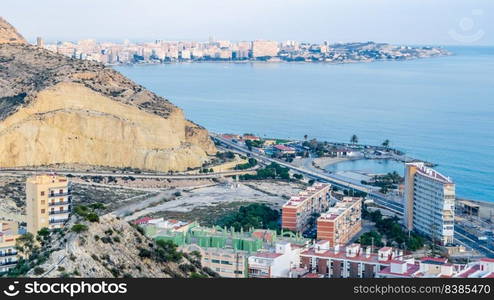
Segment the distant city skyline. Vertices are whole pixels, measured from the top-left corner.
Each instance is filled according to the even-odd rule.
[[[494,45],[492,30],[494,26],[494,2],[489,0],[406,0],[402,1],[386,0],[327,1],[321,0],[241,0],[234,3],[227,0],[184,0],[180,1],[120,0],[70,2],[59,0],[36,1],[32,0],[3,0],[2,16],[14,25],[29,41],[34,42],[37,36],[41,36],[48,42],[76,40],[91,38],[101,41],[122,41],[126,39],[135,42],[158,40],[206,40],[211,36],[219,40],[230,40],[234,41],[264,39],[281,41],[290,40],[317,42],[327,40],[332,42],[372,41],[399,44],[462,45]]]

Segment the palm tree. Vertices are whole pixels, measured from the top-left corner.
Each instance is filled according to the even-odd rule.
[[[387,138],[382,144],[382,146],[386,148],[387,150],[390,144],[390,142]]]
[[[355,134],[353,135],[352,136],[350,142],[353,144],[357,144],[358,142],[358,138]]]
[[[307,141],[308,137],[308,136],[306,133],[304,136],[304,140]]]

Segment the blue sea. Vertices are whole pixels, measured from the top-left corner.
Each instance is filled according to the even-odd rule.
[[[239,133],[251,132],[264,137],[276,137],[302,139],[304,135],[322,140],[348,142],[353,134],[357,135],[361,144],[379,144],[386,139],[391,140],[391,146],[401,150],[414,157],[437,163],[437,170],[456,181],[458,197],[479,200],[494,201],[494,47],[448,47],[454,56],[406,61],[345,64],[293,63],[191,63],[131,66],[120,66],[115,68],[132,79],[184,109],[186,117],[204,126],[211,131]]]

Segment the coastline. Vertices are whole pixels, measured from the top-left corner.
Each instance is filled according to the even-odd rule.
[[[313,166],[319,169],[325,169],[329,166],[335,164],[350,160],[352,160],[351,158],[331,157],[321,157],[317,158],[314,158],[313,161]]]
[[[420,56],[408,58],[400,59],[369,59],[338,61],[298,61],[274,60],[270,61],[254,60],[196,60],[178,61],[154,62],[132,63],[109,64],[105,64],[106,66],[111,67],[126,67],[141,66],[164,65],[180,64],[207,63],[230,64],[251,64],[255,63],[268,64],[277,64],[281,63],[294,64],[318,64],[337,65],[354,64],[365,63],[388,62],[404,62],[417,60],[438,58],[445,57],[454,56],[454,53],[447,53],[449,54],[444,54],[429,56]]]

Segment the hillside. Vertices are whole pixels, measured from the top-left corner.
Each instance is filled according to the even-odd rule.
[[[146,278],[159,277],[167,278],[174,277],[206,277],[215,276],[215,273],[207,269],[203,270],[198,259],[192,255],[181,255],[173,250],[161,247],[143,235],[137,230],[126,222],[109,215],[100,218],[99,223],[85,223],[88,227],[87,231],[76,233],[67,229],[62,233],[54,233],[45,243],[51,246],[51,251],[45,262],[30,270],[26,276],[31,277],[66,277],[99,278],[124,277]]]
[[[158,96],[133,82],[114,70],[96,62],[72,59],[29,44],[4,20],[0,18],[0,167],[44,166],[56,164],[122,167],[129,167],[161,171],[179,171],[201,166],[216,149],[204,128],[185,119],[183,111],[165,99]]]

